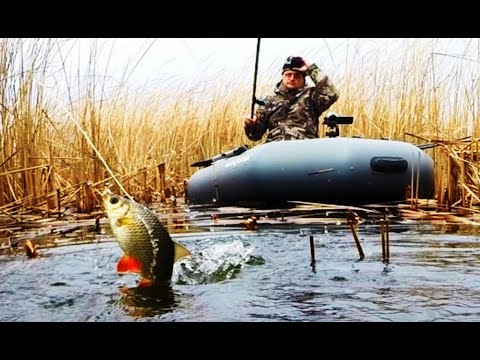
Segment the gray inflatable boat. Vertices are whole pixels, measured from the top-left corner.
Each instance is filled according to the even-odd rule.
[[[335,137],[325,138],[268,142],[249,149],[241,147],[216,156],[211,159],[191,165],[204,167],[193,174],[187,183],[186,198],[189,204],[222,206],[229,205],[247,206],[277,204],[298,201],[347,205],[361,205],[385,203],[406,200],[408,192],[422,198],[431,198],[434,193],[434,163],[431,157],[420,148],[412,144],[398,141]]]

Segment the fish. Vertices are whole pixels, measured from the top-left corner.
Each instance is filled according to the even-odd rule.
[[[105,211],[109,221],[112,232],[117,242],[124,253],[117,264],[117,273],[134,273],[139,274],[141,278],[138,287],[147,287],[159,283],[170,282],[173,271],[173,266],[176,261],[190,255],[190,251],[182,245],[172,240],[170,235],[154,212],[147,207],[133,200],[114,194],[109,189],[102,193]]]

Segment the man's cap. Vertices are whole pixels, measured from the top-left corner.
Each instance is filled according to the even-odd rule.
[[[302,57],[294,56],[289,56],[286,60],[282,68],[282,75],[285,71],[289,70],[293,70],[295,68],[301,68],[305,64],[303,59]]]

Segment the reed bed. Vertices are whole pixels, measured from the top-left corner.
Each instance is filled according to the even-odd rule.
[[[20,39],[1,39],[0,44],[0,120],[1,143],[0,160],[0,214],[18,221],[18,215],[33,212],[49,215],[58,215],[68,211],[88,213],[98,211],[100,204],[98,191],[108,184],[119,190],[113,175],[135,199],[146,202],[165,201],[183,195],[183,184],[195,170],[190,164],[243,144],[254,146],[243,134],[243,119],[250,113],[251,86],[238,86],[238,77],[232,75],[232,82],[197,83],[187,87],[177,86],[174,91],[130,89],[123,80],[114,87],[108,85],[104,77],[99,76],[96,67],[96,51],[92,51],[86,78],[80,78],[79,73],[63,74],[63,83],[48,86],[52,57],[61,46],[60,41],[41,39],[27,42]],[[354,125],[341,129],[341,135],[404,140],[417,144],[431,143],[430,153],[436,162],[436,206],[443,211],[476,212],[480,204],[479,145],[478,107],[480,95],[478,62],[461,59],[446,71],[442,66],[450,54],[435,54],[426,47],[410,46],[401,50],[400,61],[379,63],[375,52],[360,66],[347,66],[341,79],[334,79],[342,95],[331,111],[355,117]],[[279,79],[276,70],[269,76],[263,76],[257,87],[257,94],[269,94]],[[59,88],[65,88],[67,93],[59,93]]]

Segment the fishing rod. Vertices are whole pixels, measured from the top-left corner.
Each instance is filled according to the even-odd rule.
[[[254,74],[253,91],[251,109],[251,118],[253,118],[254,113],[254,109],[256,101],[256,91],[257,77],[258,69],[259,55],[261,38],[258,38],[257,41],[256,56],[255,69]]]
[[[210,166],[213,162],[221,159],[230,157],[238,155],[242,153],[248,149],[248,146],[245,145],[229,151],[225,153],[222,153],[213,157],[212,158],[196,162],[190,165],[192,167],[205,167]],[[258,103],[256,97],[256,90],[258,69],[259,55],[261,38],[257,38],[256,56],[254,76],[253,89],[251,109],[251,119],[254,115],[254,108],[256,103]]]

